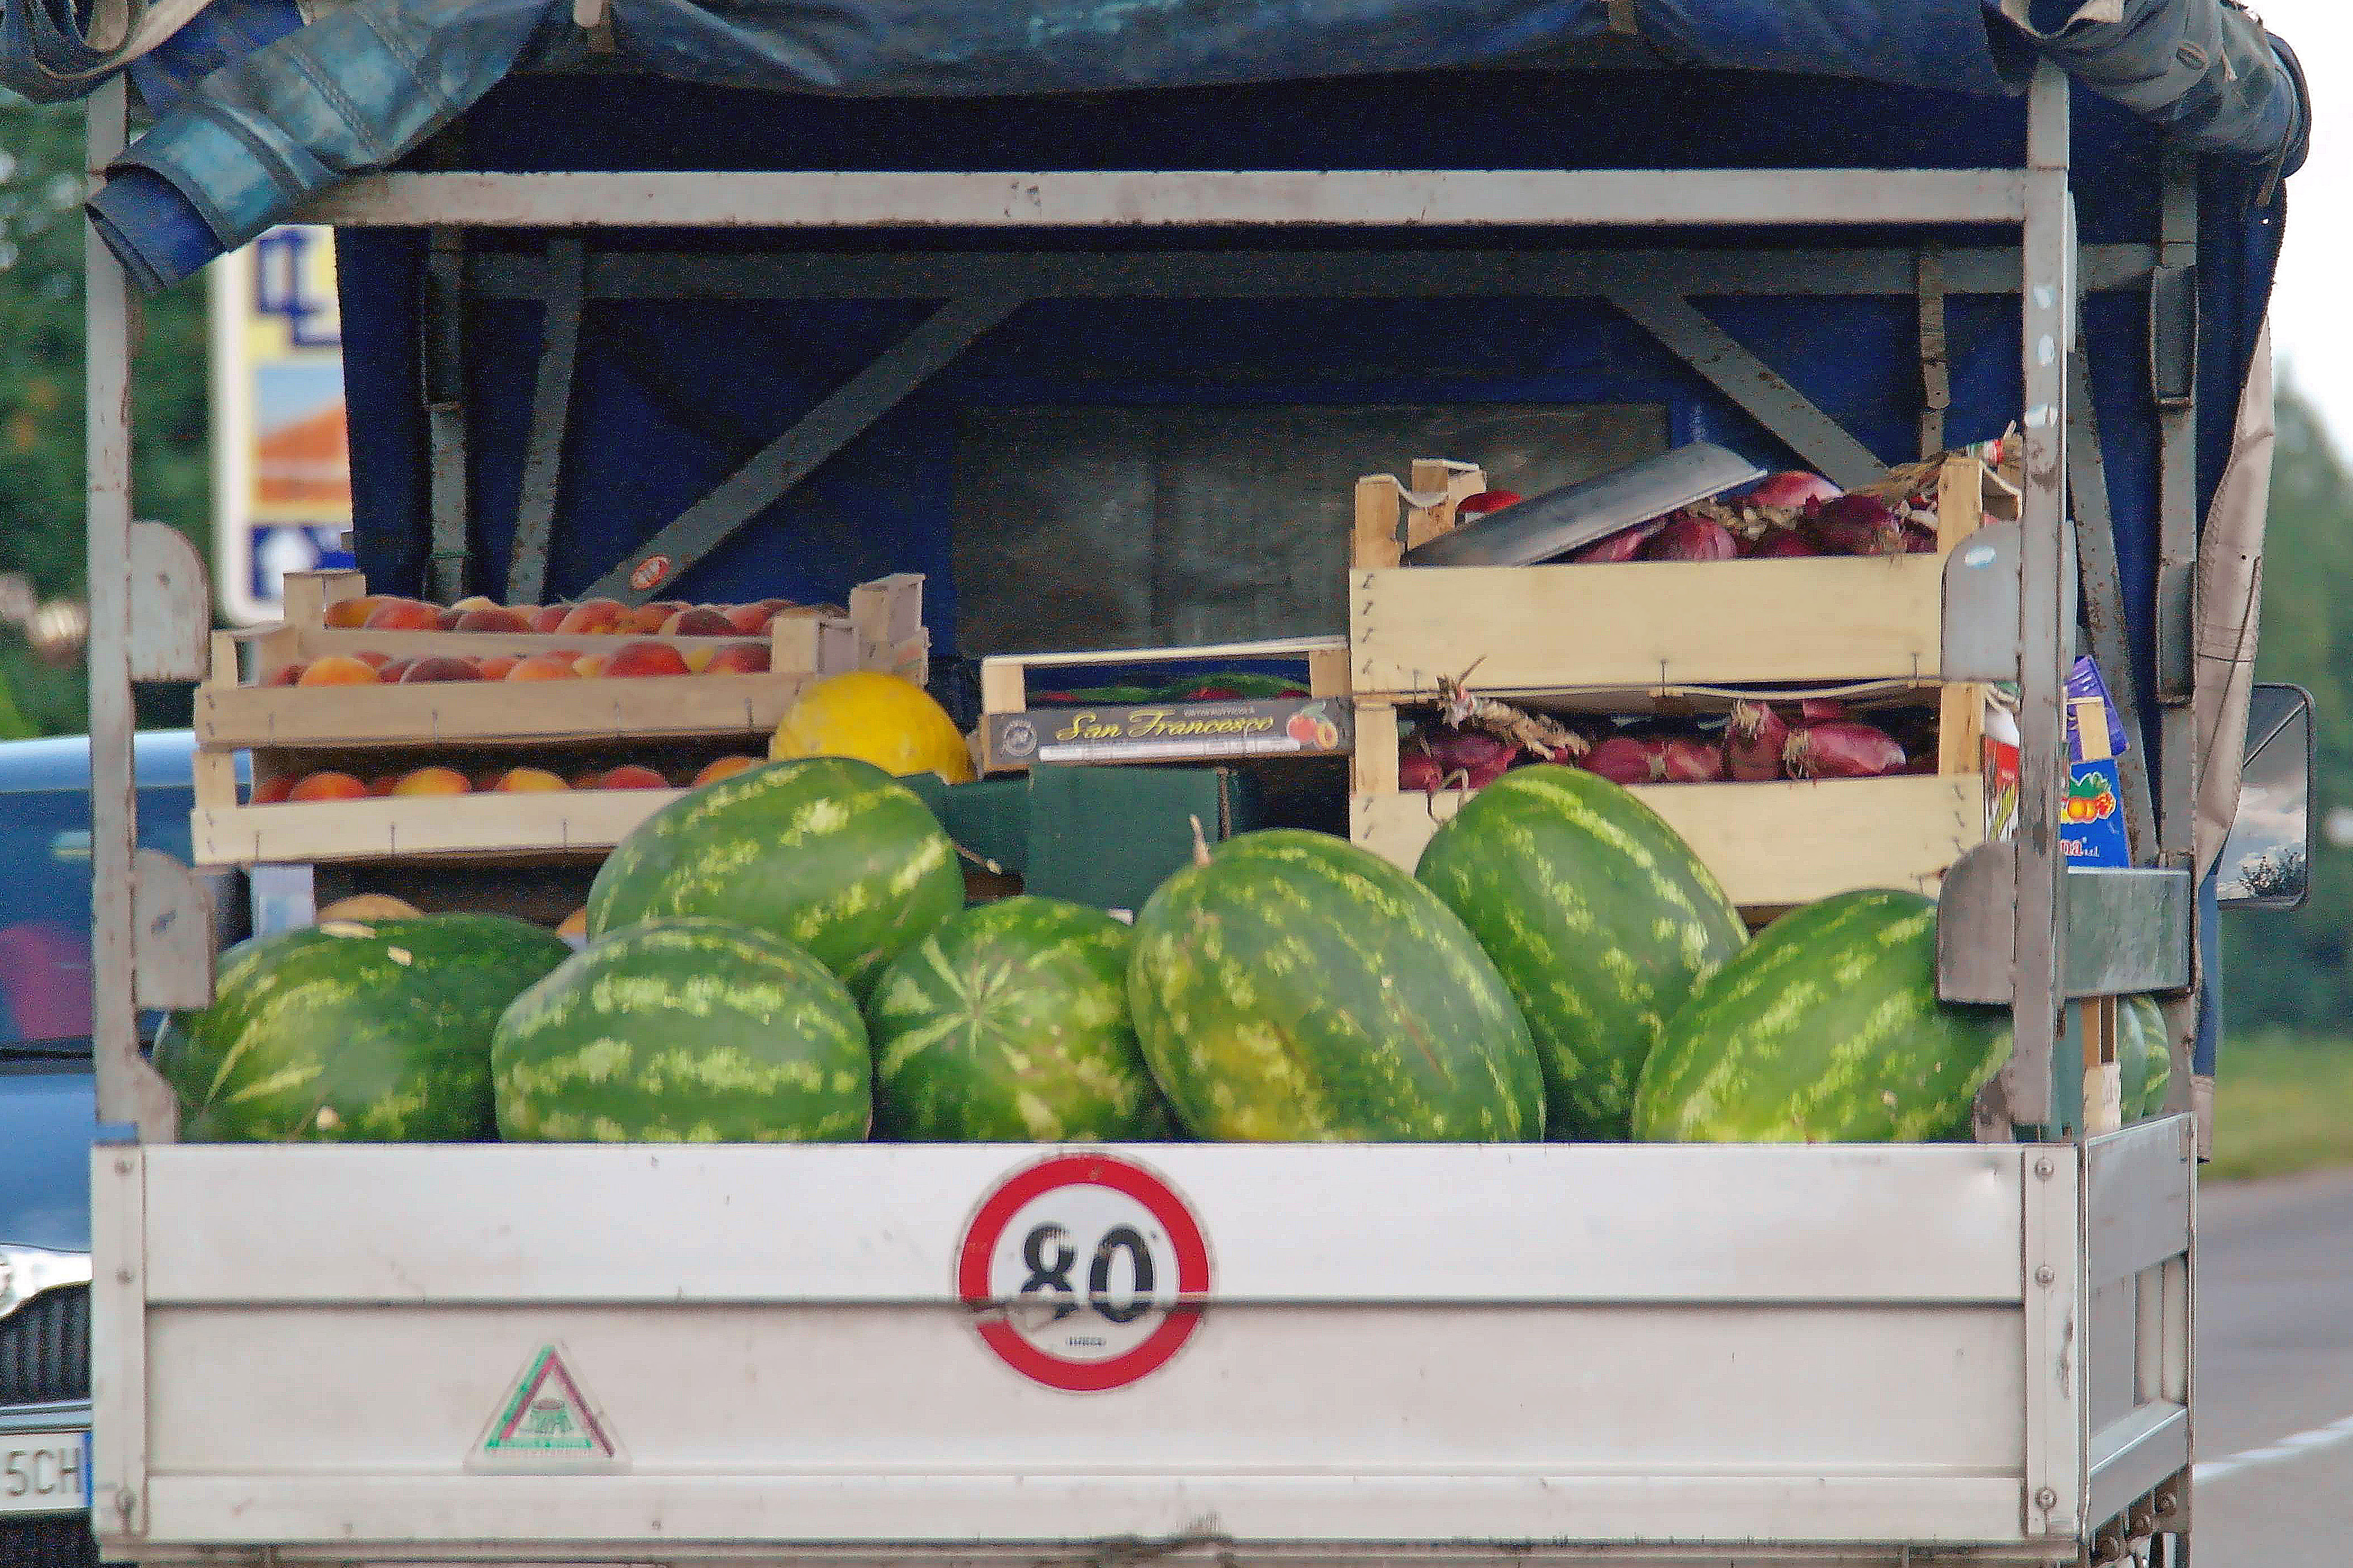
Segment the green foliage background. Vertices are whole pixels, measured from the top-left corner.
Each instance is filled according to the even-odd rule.
[[[82,120],[77,109],[37,106],[0,91],[0,572],[25,573],[42,599],[84,597],[84,554]],[[139,304],[133,379],[135,513],[186,530],[210,560],[206,311],[202,280],[193,280]],[[15,628],[0,627],[0,734],[6,734],[12,707],[31,733],[81,733],[86,728],[85,671],[79,661],[59,668],[37,660]],[[142,724],[173,725],[188,721],[185,688],[143,691],[140,710]]]

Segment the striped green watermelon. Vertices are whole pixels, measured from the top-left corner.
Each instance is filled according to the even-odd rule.
[[[1100,910],[1056,899],[1024,896],[977,906],[949,918],[884,971],[867,1008],[877,1060],[877,1131],[903,1141],[1162,1140],[1173,1131],[1166,1105],[1145,1069],[1129,1016],[1125,982],[1133,939],[1130,928]]]
[[[2010,1048],[2008,1010],[1945,1005],[1936,998],[1936,904],[1918,893],[1862,889],[1835,896],[1786,915],[1698,985],[1688,1002],[1670,1019],[1641,1077],[1634,1102],[1633,1133],[1648,1141],[1854,1142],[1922,1141],[1944,1136],[1966,1121],[1975,1091],[1999,1069]]]
[[[870,763],[823,756],[766,764],[693,790],[652,816],[616,847],[594,879],[586,906],[587,934],[593,941],[639,921],[703,916],[768,931],[808,950],[861,996],[884,965],[964,904],[964,882],[953,846],[921,797]]]
[[[871,1069],[865,1029],[846,987],[811,954],[772,934],[700,918],[641,923],[592,943],[512,1001],[499,1022],[492,1049],[498,1130],[508,1141],[716,1142],[856,1141],[871,1121]]]
[[[1670,1016],[1690,996],[1694,984],[1739,952],[1747,941],[1745,926],[1715,879],[1672,828],[1630,793],[1596,773],[1543,764],[1513,771],[1477,793],[1429,841],[1416,874],[1467,925],[1504,977],[1530,1027],[1545,1068],[1551,1137],[1620,1141],[1628,1138],[1636,1079]]]
[[[1239,1141],[1494,1142],[1541,1138],[1544,1125],[1543,1082],[1533,1043],[1500,975],[1459,920],[1428,889],[1388,862],[1334,837],[1281,828],[1240,835],[1167,879],[1138,914],[1127,991],[1145,1058],[1184,1125],[1198,1137]]]
[[[2139,994],[2122,998],[2118,1010],[2117,1056],[2123,1080],[2123,1114],[2127,1121],[2163,1114],[2171,1077],[2170,1040],[2159,1004],[2154,996]]]
[[[490,1058],[492,1031],[501,1012],[517,994],[562,963],[570,950],[554,934],[519,921],[487,915],[448,914],[373,922],[333,921],[252,940],[221,956],[212,1006],[170,1016],[155,1041],[153,1062],[180,1100],[183,1136],[191,1141],[471,1141],[494,1136]]]

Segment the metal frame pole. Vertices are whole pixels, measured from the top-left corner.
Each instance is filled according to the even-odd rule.
[[[2051,1120],[2053,1055],[2063,1033],[2065,863],[2057,815],[2065,780],[2063,679],[2070,629],[2062,531],[2065,526],[2067,370],[2074,318],[2073,205],[2069,189],[2070,131],[2067,79],[2047,63],[2038,69],[2029,101],[2027,211],[2023,226],[2022,349],[2024,395],[2021,577],[2020,804],[2015,858],[2014,1052],[2003,1086],[2013,1121],[2037,1124]]]
[[[91,822],[93,1047],[99,1116],[105,1122],[141,1122],[141,1135],[171,1133],[142,1122],[138,1049],[133,905],[136,826],[133,745],[136,724],[131,681],[132,426],[130,406],[131,302],[125,272],[91,224],[85,232],[88,664]],[[94,91],[88,103],[87,172],[93,187],[128,141],[127,84],[118,76]]]

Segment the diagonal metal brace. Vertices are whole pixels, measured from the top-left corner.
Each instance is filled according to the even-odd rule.
[[[585,596],[607,596],[631,604],[643,604],[756,516],[1026,301],[1018,295],[981,295],[952,300],[819,403],[802,418],[586,590]]]
[[[2136,866],[2156,863],[2157,828],[2148,769],[2150,756],[2142,726],[2108,488],[2086,354],[2080,346],[2068,355],[2069,480],[2080,573],[2083,614],[2089,629],[2091,649],[2130,742],[2119,763],[2130,852]]]
[[[1834,483],[1850,489],[1884,479],[1887,466],[1790,384],[1680,295],[1667,289],[1637,286],[1610,289],[1605,298]]]
[[[549,286],[543,307],[541,348],[527,447],[522,473],[509,567],[506,603],[537,605],[544,590],[560,479],[561,456],[566,432],[584,308],[586,247],[575,232],[553,238],[548,246]]]

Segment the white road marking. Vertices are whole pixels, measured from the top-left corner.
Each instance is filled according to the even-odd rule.
[[[2193,1473],[2195,1481],[2216,1480],[2240,1470],[2297,1458],[2316,1450],[2353,1441],[2353,1415],[2328,1425],[2288,1436],[2268,1445],[2245,1450],[2224,1458],[2197,1465]]]

